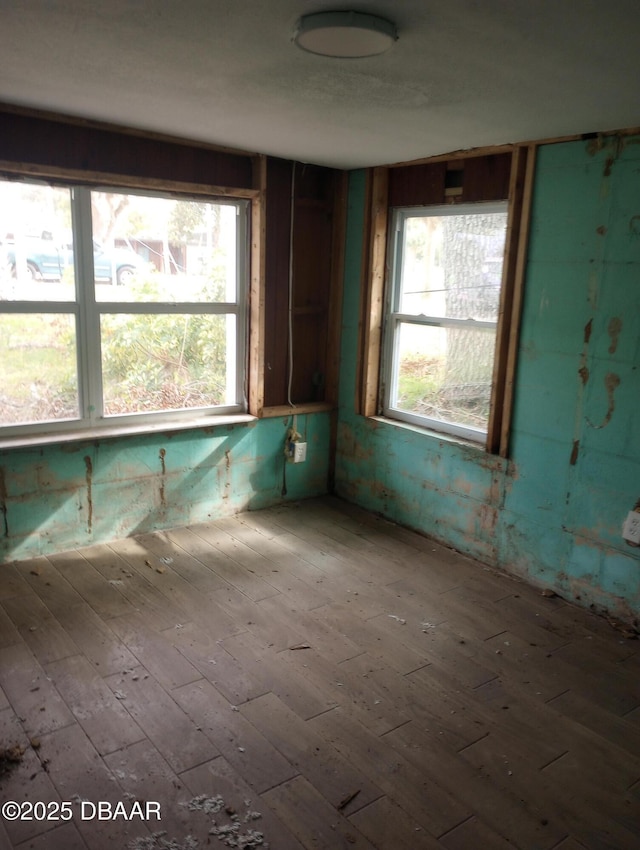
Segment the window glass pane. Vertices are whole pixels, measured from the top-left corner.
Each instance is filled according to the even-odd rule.
[[[506,231],[507,215],[506,209],[502,212],[476,212],[469,214],[425,215],[408,217],[405,221],[403,245],[399,312],[440,317],[497,321]]]
[[[110,314],[101,316],[101,336],[104,408],[105,415],[112,415],[236,404],[236,383],[235,367],[236,349],[236,318],[232,315],[201,315],[179,314],[151,315]]]
[[[486,430],[488,424],[495,341],[495,331],[461,328],[441,328],[401,323],[399,328],[395,385],[395,397],[391,399],[391,407],[442,421]]]
[[[2,366],[2,384],[0,388],[0,425],[8,425],[35,423],[44,421],[77,418],[79,414],[75,326],[75,317],[67,314],[2,314],[0,318],[0,362]]]
[[[92,220],[94,243],[93,255],[96,286],[96,299],[100,302],[237,302],[236,253],[237,209],[235,205],[107,192],[92,192]]]
[[[71,230],[70,190],[38,184],[0,180],[0,300],[66,301],[75,299],[74,254]]]
[[[0,388],[0,426],[35,426],[34,433],[68,420],[81,425],[102,425],[101,417],[217,408],[221,411],[243,409],[245,310],[244,295],[245,241],[246,202],[157,197],[130,192],[51,187],[36,181],[25,182],[0,179],[0,371],[4,383]],[[92,255],[94,275],[92,280],[89,260]]]

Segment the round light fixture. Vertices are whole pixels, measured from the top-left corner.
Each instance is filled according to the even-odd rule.
[[[398,38],[396,27],[392,22],[371,14],[349,11],[335,11],[333,12],[321,12],[303,16],[299,19],[293,37],[296,44],[305,51],[320,55],[338,58],[363,58],[380,54],[387,50]]]

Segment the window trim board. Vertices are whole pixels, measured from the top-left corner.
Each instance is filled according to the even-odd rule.
[[[378,397],[380,373],[385,280],[386,276],[388,204],[389,192],[389,169],[385,167],[375,167],[371,173],[370,194],[371,209],[368,254],[363,281],[363,289],[364,295],[362,325],[363,329],[361,357],[363,365],[362,372],[362,398],[360,408],[362,415],[370,417],[379,414]]]
[[[523,296],[533,183],[537,145],[515,147],[513,154],[509,191],[509,212],[502,285],[492,391],[494,402],[491,407],[487,439],[487,450],[504,458],[508,457],[517,364],[517,352]]]

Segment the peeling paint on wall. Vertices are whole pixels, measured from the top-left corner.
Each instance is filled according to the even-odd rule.
[[[580,440],[574,440],[573,442],[570,460],[570,465],[574,466],[576,465],[579,453]]]
[[[609,153],[604,162],[604,169],[603,173],[605,177],[610,177],[612,172],[612,168],[614,164],[618,159],[628,143],[633,143],[631,137],[619,135],[606,135],[598,134],[597,138],[589,140],[586,146],[586,150],[589,155],[593,157],[605,152]]]
[[[570,466],[575,466],[578,458],[580,440],[583,424],[584,389],[590,377],[590,371],[587,364],[588,360],[589,346],[593,330],[593,316],[585,323],[583,334],[583,346],[580,358],[580,365],[578,371],[580,383],[576,400],[576,412],[574,420],[573,438],[571,455],[570,460]]]
[[[537,159],[523,309],[510,460],[489,473],[483,464],[488,454],[414,431],[409,438],[396,425],[380,419],[374,423],[356,414],[352,400],[357,397],[357,343],[360,317],[365,196],[364,175],[350,177],[350,211],[345,269],[342,360],[336,472],[337,493],[470,555],[495,564],[590,607],[624,618],[640,614],[640,551],[624,545],[620,522],[638,495],[640,448],[634,437],[638,428],[637,387],[640,347],[622,342],[640,339],[640,253],[640,216],[635,188],[640,167],[640,137],[625,139],[601,136],[585,144],[580,141],[540,146]],[[407,451],[398,452],[398,442],[406,443]],[[418,498],[419,511],[409,507]],[[598,425],[588,422],[587,412]]]
[[[0,532],[0,563],[63,551],[88,544],[100,543],[134,534],[205,521],[243,511],[281,504],[282,430],[279,420],[266,419],[234,426],[219,424],[210,427],[83,442],[52,444],[43,447],[0,450],[0,465],[7,483],[6,509],[9,522],[8,534]],[[326,494],[328,481],[330,413],[324,412],[307,416],[307,437],[315,445],[305,464],[292,465],[288,471],[290,500]],[[159,488],[164,487],[164,504],[159,497]]]
[[[628,144],[634,144],[634,137],[628,136],[598,133],[594,138],[589,139],[586,146],[586,150],[589,156],[594,157],[603,152],[609,152],[605,165],[609,163],[609,159],[615,160],[621,153]]]
[[[87,454],[84,458],[86,473],[85,473],[87,492],[87,506],[88,510],[87,519],[87,532],[92,533],[93,515],[93,502],[92,487],[93,469],[91,457]]]
[[[491,536],[494,534],[498,520],[498,510],[487,505],[482,505],[480,511],[480,522],[481,528]]]
[[[159,492],[160,500],[160,504],[165,507],[166,503],[165,489],[166,471],[166,452],[165,448],[160,448],[159,453],[159,457],[161,465],[161,474]]]
[[[3,521],[3,534],[5,538],[9,536],[7,509],[7,494],[5,476],[4,468],[0,466],[0,512],[2,513]]]
[[[609,321],[608,328],[608,332],[611,339],[611,343],[608,349],[609,354],[613,354],[616,352],[618,345],[619,337],[622,327],[622,320],[618,317],[614,317]]]
[[[605,377],[604,384],[607,392],[608,408],[603,421],[600,425],[594,425],[588,418],[587,421],[591,428],[598,429],[598,430],[607,426],[611,421],[615,408],[615,391],[620,384],[620,378],[617,374],[610,372]]]
[[[225,474],[224,489],[222,495],[222,499],[229,499],[230,481],[231,459],[231,455],[230,450],[225,450]]]

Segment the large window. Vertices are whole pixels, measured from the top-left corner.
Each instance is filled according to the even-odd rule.
[[[18,181],[0,181],[0,429],[6,435],[139,423],[245,410],[247,202],[180,198],[80,187],[61,187]]]
[[[391,277],[388,288],[384,332],[383,369],[383,410],[386,415],[476,441],[485,442],[489,422],[508,209],[505,202],[399,209],[392,210],[390,250]]]

